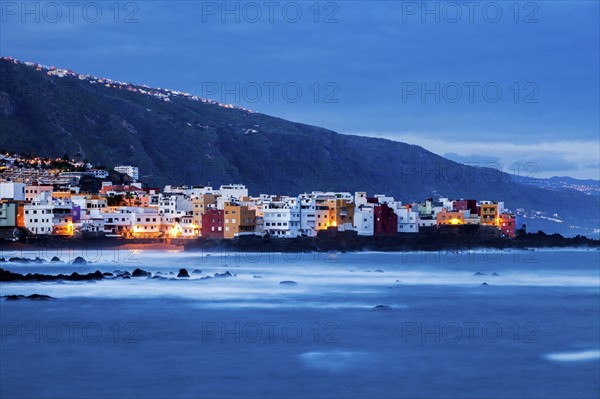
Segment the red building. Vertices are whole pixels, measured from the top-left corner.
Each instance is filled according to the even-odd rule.
[[[471,214],[471,215],[475,215],[479,214],[479,211],[477,205],[477,201],[473,199],[469,199],[467,200],[456,200],[452,202],[454,210],[460,211],[461,210],[469,210]]]
[[[215,239],[224,238],[224,217],[223,210],[212,209],[208,209],[202,216],[201,236],[210,239]]]
[[[515,233],[516,223],[515,217],[513,214],[509,214],[503,213],[500,218],[500,223],[499,227],[504,235],[513,238],[515,237]]]
[[[393,236],[398,234],[398,218],[392,209],[386,204],[382,204],[374,207],[374,236]]]

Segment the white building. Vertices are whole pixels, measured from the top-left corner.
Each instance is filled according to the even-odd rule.
[[[419,213],[407,207],[401,207],[394,210],[397,215],[398,223],[398,233],[417,233],[419,230]]]
[[[274,201],[264,204],[263,209],[263,232],[276,237],[294,238],[300,234],[300,206],[297,198],[288,198],[278,201]]]
[[[58,199],[52,198],[51,193],[45,192],[35,198],[33,202],[24,206],[24,217],[25,227],[32,233],[38,235],[72,235],[75,233],[72,219],[72,201],[65,199]]]
[[[357,231],[358,235],[371,236],[374,234],[374,205],[365,203],[361,205],[356,207],[354,213],[354,229]]]
[[[37,196],[44,192],[49,192],[51,196],[53,190],[53,186],[51,185],[27,185],[25,189],[25,201],[30,202],[32,202],[35,198]]]
[[[220,197],[217,198],[217,209],[223,210],[224,206],[224,203],[232,201],[240,201],[244,198],[248,197],[248,189],[242,184],[231,184],[229,185],[222,185],[219,189]]]
[[[120,173],[121,173],[125,174],[129,176],[136,182],[139,178],[139,168],[134,166],[126,165],[115,166],[114,170]]]
[[[0,199],[10,199],[20,201],[25,201],[25,189],[26,185],[24,183],[8,182],[0,182]]]

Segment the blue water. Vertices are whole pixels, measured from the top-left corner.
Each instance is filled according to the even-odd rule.
[[[167,275],[182,268],[203,270],[188,280],[114,280],[91,283],[0,283],[0,295],[39,293],[58,298],[52,301],[1,301],[0,398],[195,398],[280,397],[425,398],[597,398],[600,394],[600,251],[539,251],[420,254],[362,253],[358,254],[242,255],[106,251],[85,256],[97,263],[80,266],[66,264],[2,265],[5,269],[21,273],[36,272],[61,273],[142,269]],[[198,278],[227,270],[237,277],[203,280]],[[56,253],[0,254],[51,257]],[[375,305],[390,305],[391,311],[371,311]],[[279,286],[282,280],[296,280],[297,286]],[[59,256],[66,260],[80,254],[62,252]]]

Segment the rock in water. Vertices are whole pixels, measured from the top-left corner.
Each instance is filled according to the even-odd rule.
[[[490,275],[495,276],[500,276],[498,273],[494,272]]]
[[[76,257],[73,261],[72,263],[75,264],[87,264],[87,262],[84,258],[80,257]]]
[[[56,256],[54,256],[53,258],[52,256],[51,262],[62,262],[59,260],[61,259]]]
[[[131,275],[133,277],[151,277],[152,274],[149,272],[139,268],[136,268]]]
[[[226,273],[215,273],[214,276],[215,278],[230,277],[233,275],[228,271],[224,272]]]
[[[477,272],[473,275],[476,276],[483,276],[487,274],[481,272]]]
[[[294,286],[298,285],[298,283],[294,281],[289,280],[287,281],[282,281],[278,284],[281,285],[290,286]]]
[[[33,294],[26,297],[31,300],[45,300],[56,299],[47,295],[37,294]]]
[[[392,311],[392,310],[391,306],[387,305],[377,305],[371,309],[371,311],[378,312],[388,312]]]
[[[6,296],[6,301],[13,301],[25,299],[34,300],[47,300],[56,299],[52,297],[47,295],[37,294],[33,294],[28,296],[22,295],[10,295]]]
[[[480,285],[483,286],[487,286],[489,285],[485,282],[484,282]]]
[[[384,271],[380,269],[376,269],[378,270],[375,270],[375,272],[382,273],[384,273]]]
[[[198,269],[194,269],[192,273],[195,274],[202,274],[202,270]]]
[[[183,269],[180,269],[177,275],[178,278],[188,278],[190,277],[188,272],[185,268],[181,268]]]
[[[103,277],[112,277],[114,276],[113,273],[108,272],[104,272],[103,274],[102,272]]]

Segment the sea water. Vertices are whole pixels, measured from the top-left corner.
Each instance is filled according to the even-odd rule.
[[[66,263],[23,264],[5,263],[1,267],[16,273],[62,273],[145,269],[166,279],[108,279],[96,282],[0,283],[0,295],[45,294],[57,299],[46,301],[1,301],[0,398],[222,398],[261,397],[325,398],[340,397],[363,398],[598,398],[600,394],[600,252],[596,250],[526,250],[424,253],[347,253],[259,254],[122,251],[98,251],[53,251],[1,255],[50,258],[56,254],[65,262],[80,254],[90,261],[86,266]],[[179,268],[187,268],[190,279],[176,279]],[[229,270],[233,277],[204,279]],[[297,285],[280,285],[281,281],[295,281]]]

